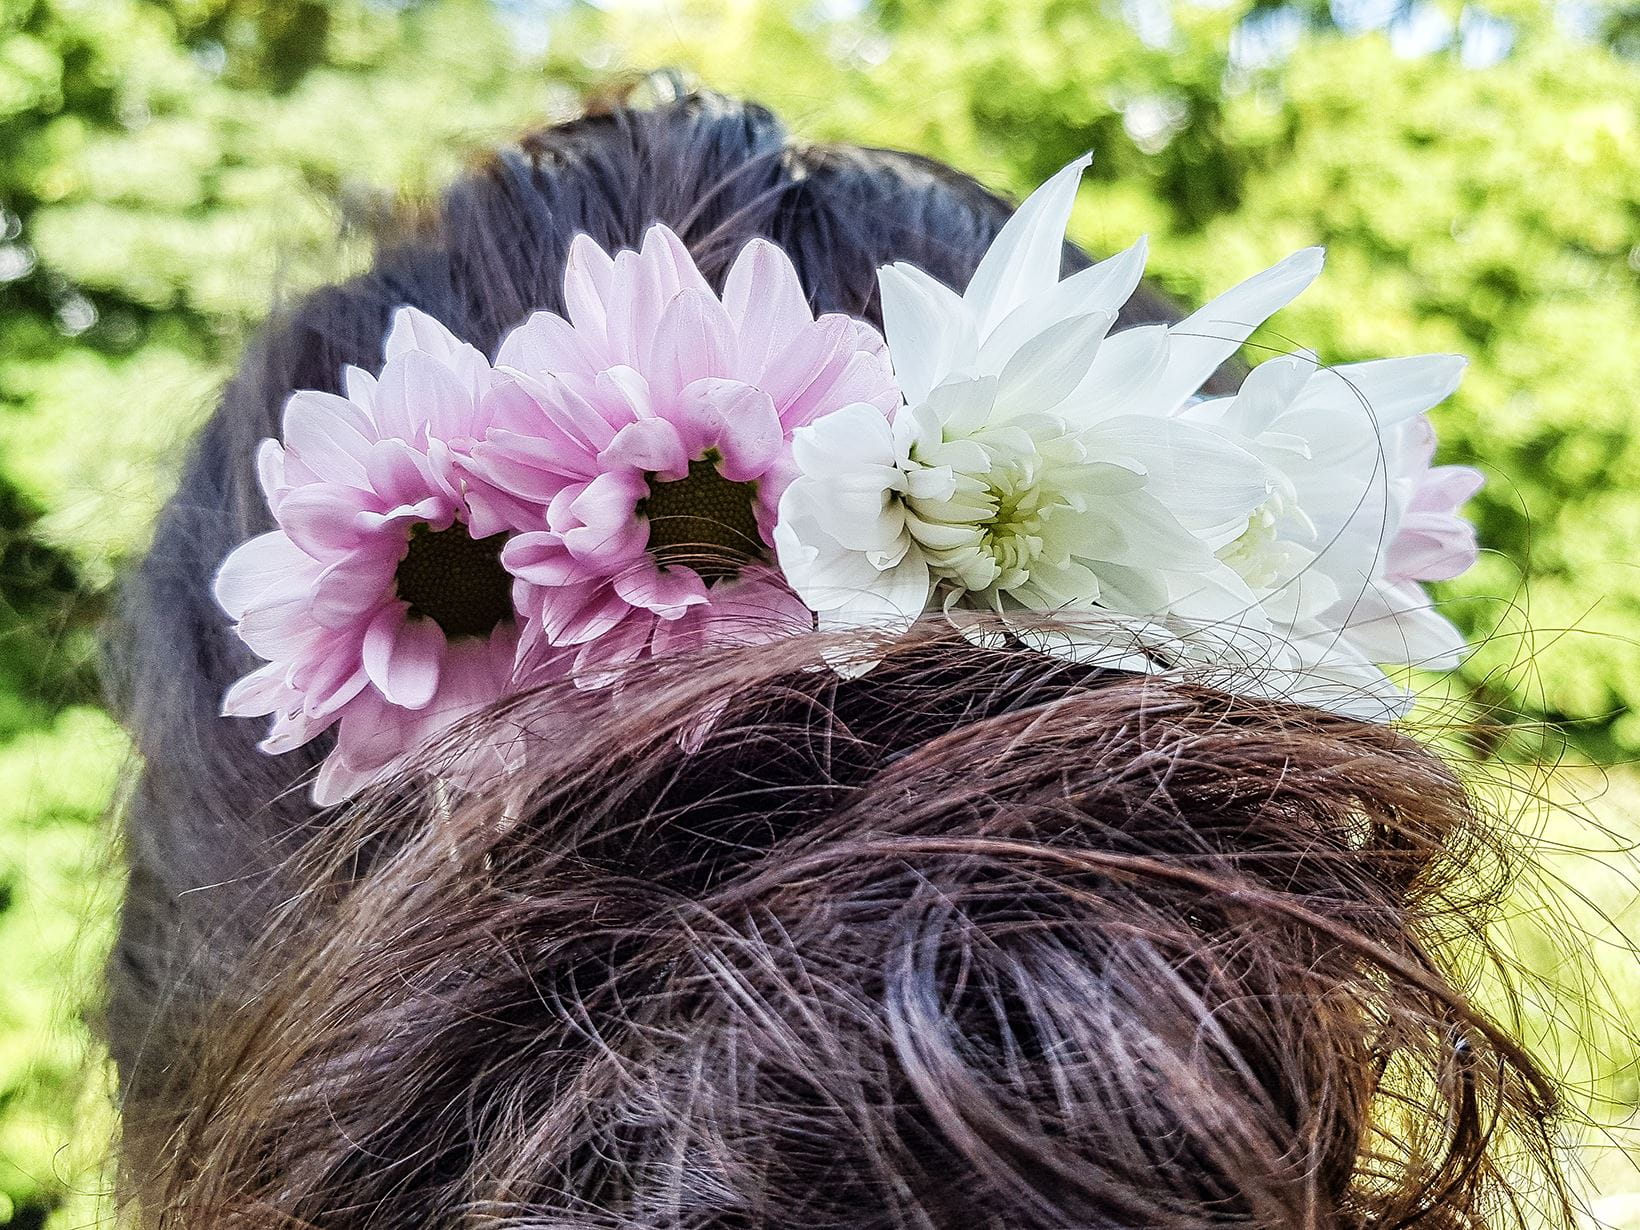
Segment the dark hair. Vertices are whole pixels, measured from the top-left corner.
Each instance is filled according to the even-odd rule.
[[[633,246],[655,220],[674,227],[715,285],[747,238],[765,235],[790,253],[815,308],[877,319],[874,269],[904,259],[959,287],[1009,212],[1007,204],[949,168],[904,153],[795,145],[766,110],[695,94],[650,110],[618,109],[527,137],[450,191],[423,231],[383,248],[371,273],[314,295],[267,326],[204,432],[147,559],[127,587],[109,674],[144,763],[125,817],[130,883],[111,969],[107,1033],[122,1078],[128,1193],[153,1225],[378,1227],[481,1225],[532,1227],[1382,1226],[1503,1224],[1531,1193],[1499,1167],[1505,1141],[1545,1158],[1553,1089],[1445,974],[1438,941],[1455,927],[1476,937],[1495,853],[1453,773],[1415,743],[1388,730],[1303,709],[1067,667],[931,632],[896,645],[866,679],[844,683],[823,669],[814,637],[644,665],[614,689],[531,695],[477,721],[508,724],[530,751],[526,770],[458,800],[431,788],[442,755],[344,812],[315,812],[298,787],[329,744],[274,758],[256,752],[257,723],[217,718],[222,691],[251,664],[208,593],[213,569],[235,544],[270,527],[251,461],[292,389],[336,389],[344,364],[375,368],[391,309],[417,305],[485,351],[533,308],[557,309],[568,241],[583,231],[608,248]],[[542,714],[582,708],[578,735],[540,736]],[[1170,316],[1161,300],[1140,297],[1127,323]]]

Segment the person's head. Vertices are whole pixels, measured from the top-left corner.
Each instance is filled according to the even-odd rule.
[[[532,310],[559,310],[569,243],[583,232],[609,251],[636,246],[652,222],[672,227],[715,287],[749,238],[765,237],[790,255],[813,308],[881,323],[874,271],[900,259],[960,288],[1011,211],[960,173],[905,153],[796,144],[764,109],[692,95],[650,110],[619,109],[529,136],[451,190],[431,222],[384,245],[371,272],[312,295],[265,329],[204,432],[113,632],[115,696],[144,760],[125,821],[131,881],[110,973],[109,1040],[121,1072],[130,1192],[142,1217],[176,1226],[847,1227],[1460,1226],[1507,1221],[1514,1192],[1498,1167],[1500,1142],[1542,1143],[1552,1090],[1445,974],[1437,944],[1483,906],[1492,850],[1453,773],[1414,742],[1378,725],[975,645],[935,628],[896,644],[865,678],[839,679],[819,635],[650,661],[595,689],[559,684],[453,730],[416,767],[345,810],[317,810],[303,790],[327,744],[264,756],[256,723],[218,716],[223,693],[250,663],[211,593],[212,572],[233,547],[270,527],[253,457],[293,390],[337,390],[344,365],[374,368],[394,308],[420,307],[485,353]],[[474,793],[438,788],[439,766],[497,728],[522,750],[520,768]],[[1171,318],[1164,302],[1141,293],[1128,320]]]

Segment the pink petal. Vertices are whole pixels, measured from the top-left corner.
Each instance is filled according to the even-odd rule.
[[[460,463],[460,468],[511,494],[544,506],[561,490],[572,482],[588,480],[598,472],[596,468],[540,455],[542,441],[509,433],[493,433],[488,440],[473,447],[470,456]]]
[[[605,634],[632,613],[632,608],[603,580],[580,585],[536,590],[533,596],[536,600],[534,618],[540,622],[542,636],[549,644],[564,646],[584,644]]]
[[[344,802],[369,785],[381,771],[380,769],[361,770],[350,767],[343,760],[337,748],[324,762],[310,792],[311,801],[318,807],[330,807]]]
[[[880,354],[860,349],[849,357],[839,371],[828,367],[829,380],[818,379],[788,403],[780,418],[788,431],[811,422],[832,411],[849,405],[863,403],[871,405],[887,416],[892,416],[903,401],[887,359]]]
[[[326,484],[312,484],[289,492],[281,502],[278,521],[293,542],[309,555],[328,562],[338,555],[348,553],[366,545],[368,532],[359,525],[358,518],[361,512],[360,493],[353,489]]]
[[[363,665],[371,681],[386,700],[395,705],[409,709],[421,709],[430,702],[438,687],[440,668],[446,642],[442,630],[430,619],[407,616],[407,606],[401,602],[388,605],[372,620],[365,633],[362,646]]]
[[[586,477],[596,470],[589,461],[608,446],[619,426],[630,422],[633,414],[621,395],[600,393],[599,379],[570,381],[545,371],[540,377],[517,374],[485,395],[485,411],[494,420],[485,434],[491,441],[503,435],[518,441],[538,441],[530,453],[539,463],[562,472],[578,472]],[[591,400],[573,385],[580,384],[595,396]]]
[[[470,533],[476,538],[489,537],[497,533],[538,528],[545,524],[544,512],[539,504],[516,497],[473,476],[468,476],[466,497],[469,515],[468,520]]]
[[[278,503],[291,485],[286,477],[286,461],[283,447],[276,439],[263,439],[256,450],[255,460],[258,482],[271,511],[277,513]]]
[[[420,353],[436,361],[475,395],[488,385],[490,366],[484,355],[471,345],[459,339],[435,318],[418,309],[406,306],[395,311],[384,349],[384,367],[412,353]]]
[[[631,522],[612,527],[596,527],[578,526],[565,530],[561,536],[567,548],[585,565],[607,575],[619,570],[623,564],[638,557],[645,551],[648,541],[648,526],[645,520],[634,518]]]
[[[651,226],[644,236],[640,254],[656,270],[658,283],[664,296],[669,299],[682,292],[712,294],[710,287],[700,273],[686,245],[672,230],[663,224],[658,223]]]
[[[695,652],[705,647],[704,619],[709,607],[697,606],[691,608],[676,620],[654,620],[650,645],[651,656],[659,657]]]
[[[504,664],[511,659],[510,646],[500,673],[492,668],[493,653],[488,640],[468,638],[450,645],[444,654],[438,695],[435,703],[421,713],[422,739],[433,737],[463,718],[493,703],[498,699],[511,677]]]
[[[588,483],[573,483],[566,486],[554,495],[547,508],[546,515],[547,528],[560,534],[580,525],[580,520],[572,512],[573,504],[587,488]]]
[[[373,412],[375,393],[377,382],[374,374],[356,366],[348,365],[343,370],[343,381],[345,397],[367,412]]]
[[[627,473],[610,472],[600,475],[587,485],[570,507],[570,511],[582,524],[563,532],[563,542],[577,558],[605,565],[637,555],[647,546],[647,523],[637,516],[636,505],[647,493],[647,485],[641,477]]]
[[[723,305],[738,336],[738,364],[751,379],[760,383],[771,362],[813,324],[813,315],[795,268],[784,250],[763,238],[754,238],[745,245],[730,270],[724,287]]]
[[[374,425],[351,401],[316,391],[298,391],[288,400],[283,417],[283,437],[285,448],[297,455],[316,476],[326,481],[359,488],[367,487],[364,460],[375,437]]]
[[[519,425],[517,429],[521,435],[541,435],[555,448],[578,449],[592,456],[608,445],[616,430],[634,417],[625,388],[609,381],[607,372],[601,372],[591,382],[566,380],[562,376],[548,373],[539,378],[521,375],[515,377],[518,387],[534,401],[554,431],[545,434],[539,424]]]
[[[575,657],[572,669],[577,687],[592,688],[608,686],[619,678],[613,671],[636,660],[646,652],[657,621],[640,617],[629,617],[605,634],[584,645]]]
[[[380,441],[371,447],[365,463],[371,490],[377,498],[360,504],[380,512],[395,506],[415,503],[441,489],[433,474],[431,464],[425,454],[401,440],[395,438]]]
[[[1386,554],[1385,575],[1393,580],[1439,581],[1457,577],[1473,566],[1479,555],[1474,525],[1455,517],[1414,514],[1403,521],[1401,528]]]
[[[578,234],[571,243],[565,271],[564,296],[569,318],[576,328],[598,343],[604,343],[607,329],[607,306],[614,279],[614,260],[588,234]]]
[[[536,434],[547,421],[546,415],[535,396],[522,383],[527,380],[534,386],[539,384],[541,378],[520,373],[509,373],[486,392],[481,400],[481,411],[488,424],[487,434],[500,430],[529,435]]]
[[[330,725],[328,721],[317,721],[298,711],[277,714],[265,738],[257,745],[259,750],[271,755],[279,755],[306,744]]]
[[[308,614],[306,594],[296,598],[254,606],[247,610],[236,626],[239,637],[257,655],[267,660],[288,662],[301,659],[317,651],[329,636],[328,631],[315,623]]]
[[[671,422],[657,418],[636,421],[622,428],[597,460],[608,469],[627,468],[660,475],[669,482],[687,476],[690,456],[676,427]]]
[[[622,364],[600,372],[594,383],[594,397],[587,400],[605,414],[613,430],[636,418],[653,417],[655,413],[654,401],[646,378],[635,368]]]
[[[235,620],[240,619],[250,607],[260,602],[293,600],[303,594],[318,571],[318,565],[283,532],[275,530],[258,536],[240,545],[222,563],[213,584],[213,594],[224,611]]]
[[[435,530],[448,529],[455,521],[454,511],[449,500],[436,496],[430,496],[414,504],[400,505],[383,513],[363,512],[356,515],[356,521],[361,528],[371,534],[384,536],[406,530],[414,523],[425,523]]]
[[[550,372],[576,371],[591,377],[603,365],[598,351],[588,343],[588,336],[563,318],[551,312],[536,311],[503,340],[497,356],[497,366],[512,368],[535,376]]]
[[[348,767],[369,771],[376,775],[395,759],[414,749],[418,714],[394,706],[373,689],[366,689],[346,708],[338,728],[336,749],[330,760],[342,760]]]
[[[293,681],[298,683],[303,693],[302,712],[316,721],[331,718],[361,692],[369,681],[356,650],[335,646],[327,658],[314,663],[311,669],[299,676],[293,676]]]
[[[404,552],[404,543],[389,540],[373,543],[331,564],[312,583],[310,609],[314,620],[326,628],[338,629],[356,621],[382,601],[393,597],[395,572]]]
[[[714,589],[711,604],[700,612],[704,642],[713,646],[735,646],[761,643],[803,633],[813,628],[813,614],[772,569],[746,572],[734,584],[721,584]]]
[[[677,396],[686,385],[706,377],[725,376],[730,373],[735,345],[734,331],[728,316],[715,296],[703,291],[683,291],[670,301],[649,342],[647,362],[643,369],[649,382],[651,394],[658,404],[665,404]]]
[[[272,713],[289,703],[293,697],[293,691],[285,680],[285,668],[280,663],[268,663],[234,683],[225,693],[219,713],[226,717],[257,717]]]
[[[501,562],[510,574],[534,585],[554,587],[583,583],[591,579],[587,568],[566,550],[557,535],[543,532],[529,532],[515,535],[502,547]]]
[[[722,455],[718,470],[731,482],[754,481],[770,468],[785,449],[786,431],[767,392],[728,379],[701,379],[690,384],[679,397],[676,409],[669,416],[679,429],[683,447],[690,458],[698,458],[708,449],[715,449]]]
[[[770,396],[784,421],[791,417],[791,425],[817,417],[811,406],[801,400],[810,387],[820,381],[827,388],[844,371],[855,350],[856,331],[848,318],[836,314],[823,317],[791,342],[768,366],[759,384]]]
[[[608,353],[615,365],[640,366],[647,354],[649,342],[671,297],[662,285],[661,272],[655,263],[632,251],[624,251],[616,255],[614,272],[607,304],[607,327]]]
[[[497,625],[484,642],[484,659],[499,691],[515,683],[513,667],[520,638],[520,629],[515,621],[505,621]]]
[[[663,619],[676,619],[692,606],[708,601],[705,585],[691,568],[660,569],[644,563],[615,576],[612,583],[615,591],[628,604],[651,611]]]
[[[390,435],[417,444],[430,437],[446,440],[480,436],[483,424],[475,408],[478,393],[441,362],[423,351],[410,351],[389,362],[382,371],[376,395],[377,417],[384,436]]]
[[[1484,486],[1485,478],[1481,471],[1465,466],[1443,466],[1428,470],[1424,475],[1408,508],[1420,512],[1439,512],[1454,513]]]

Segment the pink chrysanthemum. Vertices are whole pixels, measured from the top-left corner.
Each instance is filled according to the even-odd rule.
[[[258,458],[262,486],[279,527],[240,546],[223,562],[214,591],[245,643],[268,663],[239,681],[224,698],[224,715],[274,717],[264,751],[287,752],[335,725],[338,739],[314,786],[314,800],[324,805],[346,798],[462,717],[494,701],[514,686],[518,632],[508,575],[498,560],[504,540],[492,530],[475,536],[452,449],[482,436],[492,417],[489,403],[505,382],[476,349],[459,341],[427,315],[407,308],[395,314],[379,379],[353,367],[346,371],[346,398],[307,390],[292,395],[283,414],[283,442],[265,440]],[[502,765],[506,748],[473,748],[467,768],[476,774]]]
[[[793,430],[845,405],[867,402],[889,415],[900,401],[881,338],[870,326],[843,315],[813,316],[792,263],[777,246],[754,239],[735,260],[719,299],[673,232],[657,224],[637,250],[611,257],[584,235],[572,245],[564,280],[568,319],[539,312],[504,341],[496,363],[515,379],[492,399],[495,419],[465,460],[475,534],[532,525],[508,541],[501,560],[518,579],[514,599],[524,619],[524,659],[549,646],[575,646],[578,678],[644,655],[728,640],[760,639],[811,626],[812,616],[770,565],[778,499],[791,477],[790,441]]]

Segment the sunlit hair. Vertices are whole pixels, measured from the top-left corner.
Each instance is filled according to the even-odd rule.
[[[1549,1157],[1554,1089],[1447,974],[1445,940],[1479,934],[1502,856],[1451,770],[1417,743],[1382,726],[974,645],[936,628],[893,645],[865,679],[841,680],[825,663],[850,647],[808,637],[644,664],[593,692],[564,684],[482,717],[483,737],[517,740],[525,768],[470,794],[444,789],[439,766],[478,732],[461,727],[412,774],[340,812],[316,812],[301,788],[327,743],[274,759],[256,752],[257,723],[217,718],[222,691],[247,665],[207,587],[227,549],[269,526],[250,460],[293,388],[334,389],[343,364],[371,365],[392,308],[417,305],[484,350],[532,308],[557,309],[566,245],[580,231],[615,249],[665,220],[715,281],[748,237],[764,234],[791,253],[816,308],[876,319],[873,270],[899,258],[961,286],[1008,208],[956,172],[902,154],[796,146],[762,109],[692,95],[650,110],[618,110],[529,137],[448,194],[435,225],[385,248],[371,273],[313,296],[266,329],[206,430],[121,610],[110,677],[145,764],[125,820],[131,883],[110,973],[109,1039],[121,1072],[127,1195],[140,1223],[176,1227],[891,1228],[1501,1226],[1566,1211]],[[1164,304],[1139,295],[1127,322],[1168,317]]]

